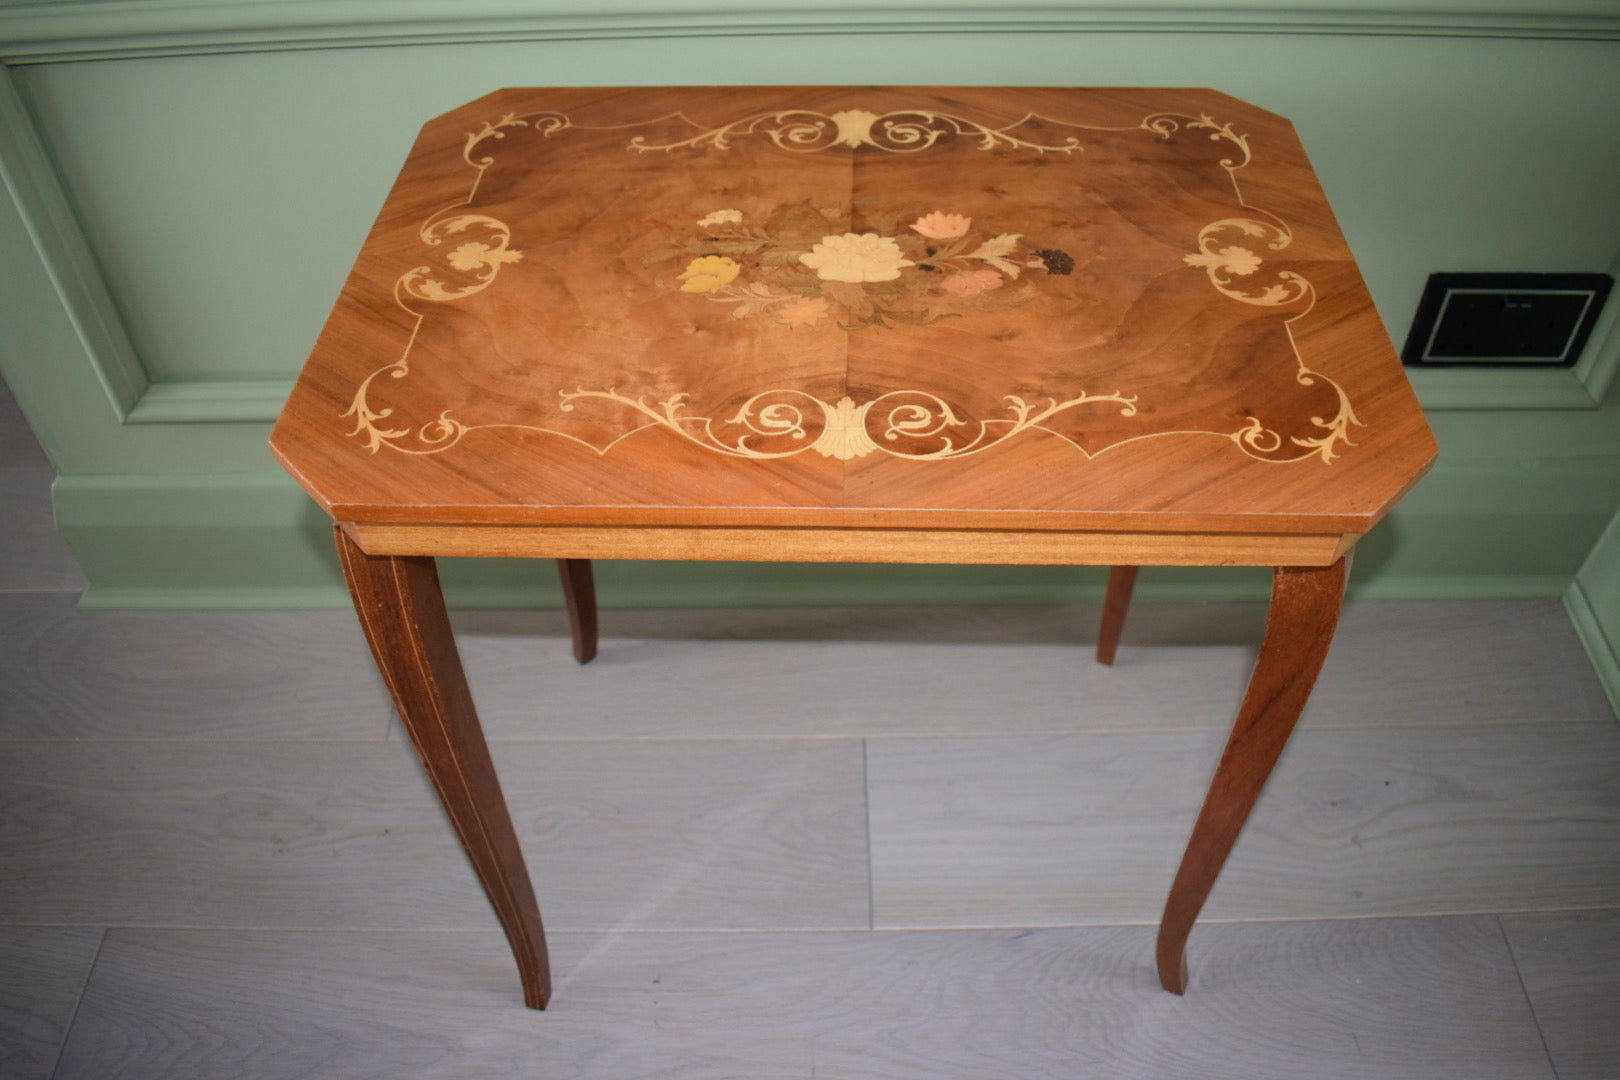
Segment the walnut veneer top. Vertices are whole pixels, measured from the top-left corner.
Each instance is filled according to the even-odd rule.
[[[1371,526],[1432,462],[1436,446],[1293,128],[1278,116],[1209,90],[688,88],[684,89],[505,89],[429,122],[411,152],[271,439],[280,459],[336,519],[361,523],[865,526],[1359,534]]]

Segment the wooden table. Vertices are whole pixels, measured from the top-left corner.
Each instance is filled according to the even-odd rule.
[[[550,983],[539,911],[447,624],[435,556],[521,556],[559,559],[581,662],[595,651],[593,558],[1113,565],[1098,656],[1111,660],[1138,564],[1274,566],[1271,614],[1252,683],[1174,881],[1160,930],[1157,965],[1166,989],[1185,989],[1184,945],[1197,914],[1307,699],[1338,620],[1350,550],[1432,463],[1436,446],[1295,133],[1280,116],[1201,89],[505,89],[428,122],[407,161],[271,438],[279,459],[334,519],[345,573],[377,662],[512,944],[529,1006],[545,1007]]]

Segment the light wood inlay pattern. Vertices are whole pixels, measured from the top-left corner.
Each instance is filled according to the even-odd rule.
[[[428,122],[409,156],[270,439],[277,456],[336,521],[346,574],[379,664],[515,949],[531,1005],[546,1002],[539,920],[442,608],[432,560],[440,555],[560,559],[577,660],[595,655],[590,559],[1274,566],[1272,620],[1247,699],[1167,906],[1160,965],[1166,987],[1181,990],[1180,947],[1306,700],[1333,633],[1349,550],[1429,468],[1435,443],[1296,134],[1283,118],[1210,90],[766,87],[501,90]],[[1130,589],[1120,570],[1098,655],[1113,660]]]

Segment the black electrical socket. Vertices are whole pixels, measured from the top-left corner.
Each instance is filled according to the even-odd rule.
[[[1477,366],[1570,366],[1576,363],[1613,281],[1605,274],[1431,274],[1403,352],[1403,362],[1414,365]]]

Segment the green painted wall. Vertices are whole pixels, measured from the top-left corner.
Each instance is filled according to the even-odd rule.
[[[1426,274],[1439,270],[1615,271],[1620,249],[1620,4],[1612,2],[1141,3],[1132,8],[1079,1],[1014,6],[894,0],[882,7],[709,2],[706,15],[668,3],[473,0],[457,5],[330,0],[328,4],[102,2],[0,6],[0,162],[10,198],[0,201],[0,368],[59,468],[58,519],[91,580],[89,604],[300,606],[343,602],[324,521],[267,455],[268,427],[421,120],[502,85],[637,83],[905,83],[1211,85],[1293,118],[1310,150],[1393,336],[1403,338]],[[1559,595],[1570,587],[1620,503],[1620,339],[1613,303],[1577,372],[1425,373],[1418,385],[1441,443],[1442,463],[1358,552],[1354,588],[1366,596]],[[1096,592],[1102,578],[1092,569],[614,564],[599,571],[605,604],[1045,601]],[[470,562],[446,569],[453,590],[467,603],[554,603],[549,566]],[[1264,574],[1160,570],[1144,574],[1144,595],[1258,595]]]

